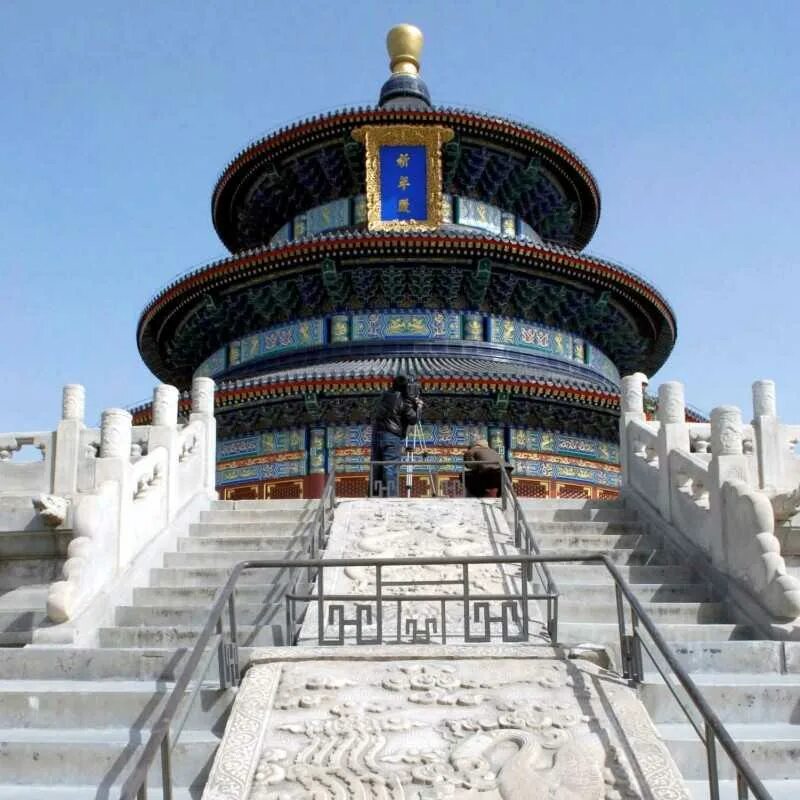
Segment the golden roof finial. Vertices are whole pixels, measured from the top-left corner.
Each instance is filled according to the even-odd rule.
[[[390,58],[390,68],[393,74],[405,74],[415,76],[419,73],[420,66],[419,59],[423,44],[423,35],[419,28],[409,24],[401,24],[391,28],[387,35],[387,48]]]

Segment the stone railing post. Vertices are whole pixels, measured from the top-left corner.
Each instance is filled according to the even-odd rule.
[[[672,381],[660,385],[658,393],[658,411],[657,416],[660,423],[658,438],[659,473],[658,478],[658,508],[663,518],[671,522],[672,518],[671,503],[671,480],[669,464],[669,455],[672,450],[679,450],[688,453],[690,449],[689,433],[685,418],[684,386],[680,382]]]
[[[206,377],[198,377],[193,380],[191,394],[192,410],[189,421],[199,420],[203,423],[205,431],[204,452],[204,486],[211,495],[216,497],[215,483],[216,479],[216,422],[214,415],[215,382],[211,379]]]
[[[152,423],[149,435],[149,448],[152,453],[156,447],[165,447],[168,453],[165,479],[167,502],[165,523],[172,519],[178,510],[178,465],[179,461],[178,432],[177,426],[178,418],[179,392],[176,387],[166,384],[160,384],[153,390],[152,415]]]
[[[54,444],[52,492],[58,495],[72,495],[77,491],[78,467],[80,455],[80,440],[81,432],[84,428],[85,404],[85,388],[78,384],[68,384],[63,387],[62,398],[62,412],[61,419],[57,427]]]
[[[153,393],[152,416],[152,424],[155,426],[169,426],[174,428],[177,424],[178,414],[179,392],[176,387],[166,384],[161,384],[155,388]]]
[[[755,445],[758,467],[758,487],[762,489],[770,487],[775,489],[782,488],[782,454],[779,435],[779,422],[777,416],[775,383],[771,380],[758,380],[752,384],[753,410],[753,424],[755,435]]]
[[[649,381],[643,373],[635,373],[628,376],[623,377],[621,382],[620,403],[620,461],[623,486],[630,486],[629,465],[630,448],[627,433],[628,423],[633,420],[645,421],[644,402],[644,388]]]
[[[104,410],[101,417],[101,441],[99,457],[110,459],[123,459],[127,462],[130,458],[132,439],[132,416],[127,410],[116,408]]]
[[[130,542],[129,529],[133,522],[130,513],[132,502],[131,469],[132,417],[128,411],[118,408],[110,408],[101,413],[101,438],[99,455],[95,462],[95,489],[100,490],[104,482],[111,481],[118,485],[117,506],[115,514],[115,528],[118,532],[117,541],[113,543],[113,556],[116,569],[127,558]]]
[[[709,464],[709,508],[712,518],[710,530],[712,534],[710,545],[714,563],[722,565],[728,562],[726,549],[727,533],[724,527],[725,517],[722,500],[722,486],[728,480],[738,480],[748,483],[748,475],[747,460],[743,452],[742,425],[741,412],[737,406],[721,406],[713,409],[711,413],[711,460]]]

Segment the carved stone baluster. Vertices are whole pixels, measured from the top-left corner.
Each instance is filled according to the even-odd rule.
[[[130,459],[132,439],[132,416],[127,410],[116,408],[112,408],[104,411],[101,418],[101,437],[100,458]]]
[[[62,400],[62,420],[76,420],[80,422],[84,422],[85,412],[85,387],[79,384],[68,384],[63,387]]]
[[[209,493],[216,498],[215,486],[216,476],[216,421],[214,417],[215,382],[211,379],[204,377],[196,377],[192,383],[192,411],[190,419],[193,423],[196,419],[203,423],[203,434],[199,442],[204,466],[204,485]]]
[[[743,454],[741,413],[738,407],[732,406],[720,406],[713,409],[711,415],[711,450],[714,457],[729,455],[739,455]]]
[[[214,414],[214,398],[215,384],[212,379],[204,377],[198,377],[193,380],[192,385],[192,414],[201,414],[212,418]]]
[[[689,432],[685,417],[684,385],[676,381],[669,381],[660,386],[658,392],[658,419],[660,423],[657,442],[659,472],[658,477],[658,507],[662,517],[668,521],[672,520],[670,468],[669,452],[676,451],[688,453],[690,449]]]
[[[636,373],[623,377],[621,382],[620,403],[621,412],[620,417],[620,456],[623,485],[630,485],[629,461],[631,449],[634,443],[629,441],[628,434],[628,423],[634,420],[641,422],[645,421],[644,404],[644,389],[648,381],[646,376],[642,373]]]
[[[153,397],[152,425],[157,426],[175,426],[177,423],[179,396],[179,392],[177,388],[171,385],[165,384],[161,384],[154,388]]]
[[[714,533],[715,538],[710,542],[714,563],[723,564],[727,563],[727,533],[723,528],[726,520],[722,504],[722,489],[727,480],[736,480],[749,483],[747,460],[743,453],[741,412],[736,406],[720,406],[711,411],[711,449],[712,457],[709,466],[709,507],[713,517],[713,522],[710,528]]]
[[[753,424],[755,436],[755,451],[757,456],[759,488],[782,488],[782,478],[784,453],[781,446],[779,421],[777,417],[776,388],[773,380],[758,380],[752,384],[753,410]]]
[[[80,444],[81,436],[84,429],[85,407],[85,388],[79,384],[68,384],[63,387],[62,396],[62,418],[57,427],[54,451],[53,486],[53,493],[61,495],[72,495],[77,489],[78,464],[85,456]],[[48,456],[44,454],[45,461]]]

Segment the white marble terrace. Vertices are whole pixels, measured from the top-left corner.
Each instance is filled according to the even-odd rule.
[[[800,460],[796,453],[800,425],[782,424],[777,416],[775,384],[765,379],[753,383],[753,420],[743,425],[741,411],[732,405],[713,408],[710,423],[686,423],[683,384],[667,381],[658,388],[658,419],[646,420],[642,401],[646,377],[639,373],[623,378],[620,429],[624,496],[655,528],[663,528],[673,542],[682,544],[687,559],[705,561],[712,573],[725,582],[734,599],[756,619],[772,626],[776,634],[793,637],[800,628],[800,577],[792,563],[796,559],[795,522],[800,521]]]
[[[62,577],[50,585],[47,600],[47,615],[54,626],[40,629],[36,634],[41,642],[80,641],[82,631],[89,636],[108,609],[124,598],[124,588],[169,546],[171,528],[184,517],[192,518],[214,498],[216,432],[214,416],[214,381],[200,377],[193,382],[191,415],[187,424],[178,423],[179,390],[170,385],[157,385],[153,397],[153,425],[133,426],[130,412],[114,407],[103,412],[99,429],[85,425],[85,393],[83,385],[66,385],[63,391],[62,417],[55,431],[0,433],[0,532],[23,532],[33,540],[41,530],[71,532]],[[13,458],[25,444],[39,448],[41,459],[25,462]]]

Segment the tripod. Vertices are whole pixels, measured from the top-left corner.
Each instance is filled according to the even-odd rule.
[[[407,432],[405,440],[406,464],[406,470],[405,493],[407,498],[412,497],[414,462],[418,445],[423,448],[419,454],[426,469],[432,497],[437,497],[437,491],[431,463],[426,461],[428,453],[424,448],[425,440],[421,422],[419,416],[411,431],[410,436],[411,438],[409,443],[409,433]]]

